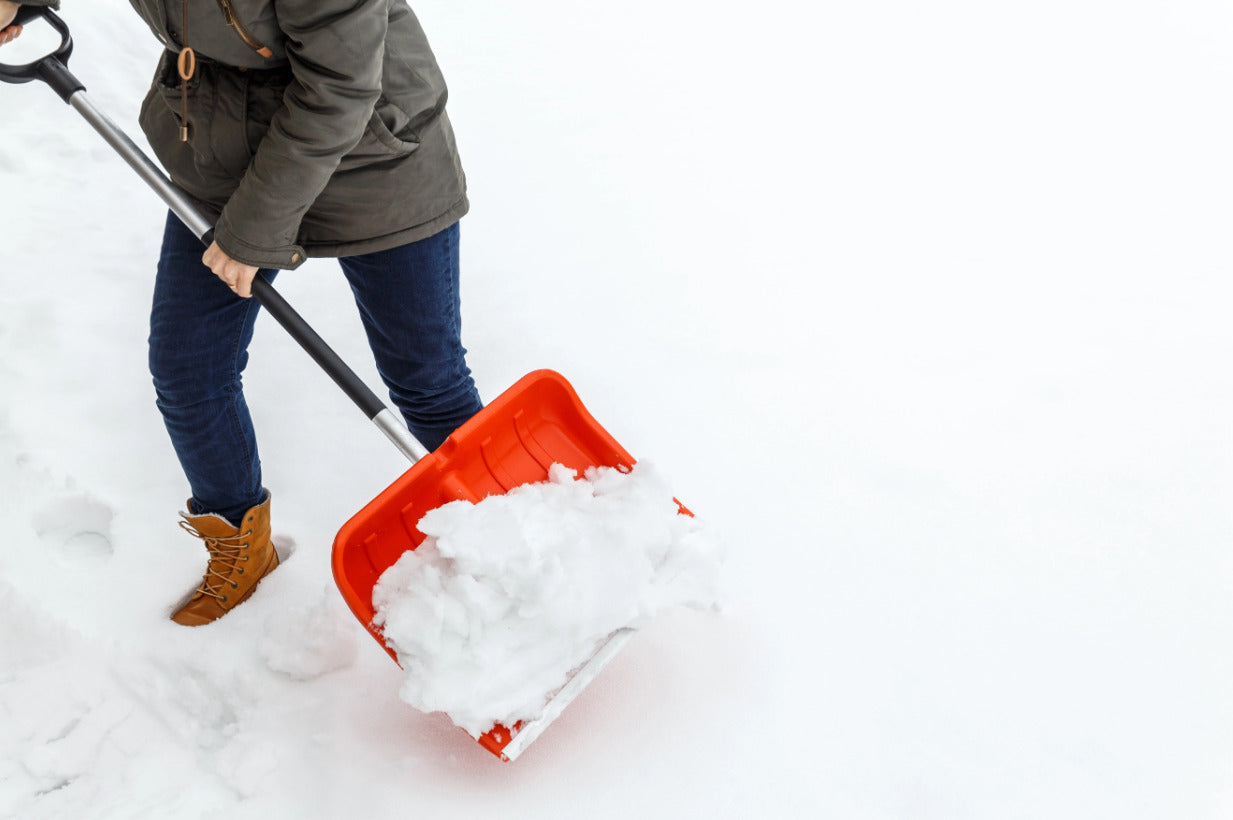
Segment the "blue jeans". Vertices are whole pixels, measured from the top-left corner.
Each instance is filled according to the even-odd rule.
[[[254,299],[239,298],[201,262],[204,246],[172,213],[168,215],[155,285],[149,339],[149,360],[158,406],[191,489],[190,513],[217,513],[235,523],[264,497],[256,438],[240,382],[260,305]],[[457,223],[431,237],[393,249],[338,260],[350,284],[380,375],[414,435],[431,451],[482,407],[466,361],[460,333],[459,265],[459,227]],[[263,269],[259,274],[272,281],[278,271]]]

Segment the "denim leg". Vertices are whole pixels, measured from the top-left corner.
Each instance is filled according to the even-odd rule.
[[[430,450],[435,449],[458,427],[483,407],[465,359],[465,350],[462,344],[459,287],[459,227],[457,223],[431,237],[390,250],[339,259],[351,287],[381,376],[395,405],[400,409],[412,433]]]
[[[217,513],[236,523],[247,509],[263,501],[260,465],[252,422],[242,391],[241,376],[248,359],[247,352],[259,306],[256,300],[239,298],[200,261],[204,250],[199,240],[174,215],[169,213],[155,283],[149,342],[149,365],[155,387],[158,407],[192,491],[190,514]],[[262,270],[266,279],[272,279],[275,271]]]

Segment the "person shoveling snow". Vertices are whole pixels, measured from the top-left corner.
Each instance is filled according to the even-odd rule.
[[[531,373],[482,408],[458,338],[457,225],[467,203],[445,115],[439,105],[426,112],[425,129],[405,150],[430,163],[383,163],[386,172],[444,174],[460,198],[427,222],[364,240],[312,234],[313,202],[336,202],[333,172],[316,174],[323,189],[281,188],[285,134],[271,125],[231,197],[213,197],[217,181],[185,176],[192,135],[194,89],[210,84],[213,100],[227,68],[212,58],[199,77],[194,49],[182,45],[175,62],[163,56],[143,125],[171,180],[86,97],[84,85],[66,68],[73,44],[67,24],[46,8],[59,0],[41,0],[38,13],[62,36],[59,48],[32,64],[0,66],[0,81],[18,84],[42,79],[88,121],[171,209],[155,289],[149,360],[166,426],[193,490],[183,525],[211,551],[202,583],[171,619],[192,626],[211,623],[248,598],[259,580],[279,564],[270,540],[269,503],[239,382],[258,304],[267,310],[406,457],[413,467],[343,526],[335,540],[332,563],[336,582],[352,610],[379,641],[372,595],[378,576],[424,539],[408,519],[457,499],[476,501],[543,481],[568,491],[526,490],[519,495],[562,510],[581,502],[589,520],[613,504],[599,499],[637,499],[638,492],[616,490],[634,459],[590,416],[566,379],[548,369]],[[691,555],[707,551],[687,544],[691,528],[675,519],[691,517],[663,490],[660,507],[674,525],[653,524],[636,505],[597,517],[605,522],[592,531],[573,523],[533,526],[540,534],[563,529],[574,541],[520,540],[525,552],[497,550],[498,566],[481,566],[465,580],[442,585],[441,622],[456,630],[460,604],[466,624],[499,638],[514,622],[522,625],[527,648],[509,666],[522,675],[499,702],[471,693],[451,710],[467,725],[543,712],[531,725],[514,726],[519,739],[491,730],[479,742],[506,760],[513,759],[611,658],[637,623],[665,604],[703,600]],[[271,118],[331,137],[339,122],[323,123],[295,103],[322,70],[309,56],[345,23],[356,23],[371,38],[370,14],[387,14],[388,40],[426,51],[417,76],[443,105],[445,94],[421,31],[403,0],[336,10],[334,2],[280,17],[256,33],[279,48],[255,50],[261,59],[286,57],[267,72],[212,26],[194,25],[203,43],[237,61],[246,93],[265,94],[272,81]],[[240,242],[249,263],[226,252],[237,228],[228,215],[243,213],[255,203],[275,207],[280,242],[294,243],[299,219],[316,239],[305,245],[342,258],[381,373],[404,417],[405,426],[287,303],[253,265],[294,267],[304,259],[299,244],[264,249]],[[408,180],[379,177],[362,146],[371,133],[406,129],[393,100],[383,98],[334,112],[368,119],[359,143],[337,152],[350,180],[399,188]],[[431,554],[453,562],[469,553],[451,545],[453,512],[439,514]],[[591,469],[582,493],[556,463]],[[459,647],[411,628],[403,643]],[[521,638],[508,635],[482,650],[498,658]],[[179,144],[169,138],[167,111],[180,110]],[[160,89],[178,72],[178,110]],[[178,33],[167,27],[165,42],[187,40],[188,5]],[[282,223],[288,200],[300,204],[294,220]],[[379,68],[352,53],[352,70]],[[399,632],[401,619],[387,612],[382,623]],[[148,21],[157,34],[169,23],[160,14]],[[502,523],[480,541],[510,534]],[[242,502],[206,502],[216,492]],[[374,226],[343,220],[358,232]],[[229,15],[228,26],[243,34],[238,21]],[[0,12],[11,13],[12,3],[0,0]],[[199,259],[194,239],[209,248]],[[641,544],[642,553],[614,545]],[[531,568],[511,573],[521,559]],[[669,578],[669,594],[655,584]]]

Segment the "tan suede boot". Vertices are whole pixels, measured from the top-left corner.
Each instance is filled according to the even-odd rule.
[[[279,560],[271,541],[270,516],[271,495],[267,492],[263,503],[248,510],[243,517],[240,528],[236,528],[219,515],[211,514],[197,516],[184,514],[180,526],[191,534],[203,540],[210,556],[205,576],[189,600],[172,615],[172,620],[184,626],[199,626],[216,620],[247,599],[255,589],[259,581],[277,567]]]

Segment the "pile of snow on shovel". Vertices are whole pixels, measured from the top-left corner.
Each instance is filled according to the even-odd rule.
[[[590,467],[582,477],[560,464],[552,466],[547,482],[524,485],[476,504],[458,500],[427,513],[417,526],[429,537],[384,572],[372,592],[377,624],[406,673],[399,697],[421,711],[445,711],[457,725],[478,736],[499,723],[506,726],[538,717],[549,698],[613,631],[638,626],[667,608],[683,605],[706,609],[717,604],[721,550],[718,540],[692,516],[681,514],[672,494],[653,469],[640,463],[631,470]]]

